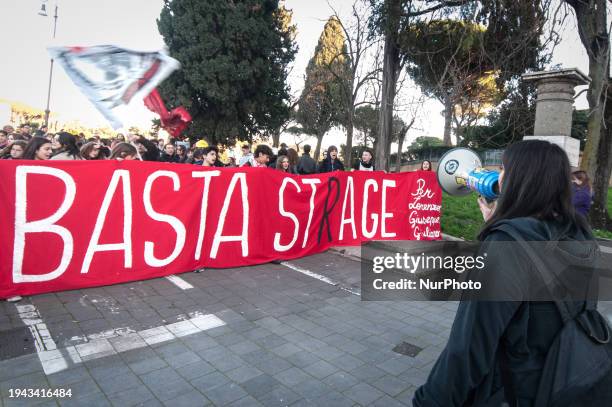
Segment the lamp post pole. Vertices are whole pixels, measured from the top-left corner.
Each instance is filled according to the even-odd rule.
[[[48,90],[46,106],[45,113],[44,124],[47,128],[48,126],[50,111],[50,101],[52,81],[53,72],[54,60],[55,59],[51,58],[50,63],[50,70],[49,75]],[[56,33],[58,14],[58,7],[56,3],[54,11],[54,22],[53,35],[53,39],[55,39]]]

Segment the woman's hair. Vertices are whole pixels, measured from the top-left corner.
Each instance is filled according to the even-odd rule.
[[[176,153],[180,152],[181,151],[186,154],[187,150],[187,147],[186,149],[185,145],[180,144],[176,146]]]
[[[292,148],[289,148],[287,151],[287,156],[289,160],[289,162],[292,167],[297,167],[299,160],[299,156],[296,150]]]
[[[23,159],[27,159],[32,160],[36,159],[36,152],[45,144],[52,144],[48,139],[41,137],[33,137],[27,144],[23,155]]]
[[[280,155],[277,157],[276,164],[276,169],[285,171],[284,170],[282,167],[282,163],[285,159],[286,160],[290,163],[289,158],[285,155]],[[289,169],[286,170],[289,171]]]
[[[327,152],[329,158],[329,154],[333,151],[334,151],[338,152],[338,150],[336,146],[332,145],[328,147]]]
[[[493,225],[500,220],[524,217],[532,217],[542,220],[556,220],[566,224],[576,225],[582,229],[590,232],[590,228],[584,219],[576,215],[572,200],[571,173],[568,157],[560,147],[547,141],[537,140],[527,140],[510,145],[505,151],[502,158],[504,170],[503,184],[495,211],[490,219],[486,222],[477,238],[482,241]]]
[[[137,149],[131,144],[123,142],[116,144],[111,153],[110,159],[124,158],[128,156],[137,156]]]
[[[432,166],[431,161],[427,160],[423,160],[423,162],[421,164],[421,170],[424,170],[424,164],[425,162],[429,163],[429,169],[427,170],[432,171]]]
[[[55,155],[62,152],[65,152],[72,156],[76,158],[80,156],[80,152],[76,142],[76,138],[71,134],[67,132],[61,132],[57,134],[59,144],[62,146],[62,150],[54,154]]]
[[[193,159],[196,160],[202,159],[204,155],[203,150],[203,148],[195,148],[193,151]]]
[[[591,189],[590,180],[587,173],[585,171],[579,170],[572,173],[572,176],[580,181],[581,181],[581,185],[577,186],[580,188],[584,188],[588,190],[589,192]]]
[[[91,158],[90,155],[91,152],[97,144],[98,145],[100,144],[96,142],[88,142],[81,147],[80,152],[83,159],[88,160],[104,160],[106,157],[104,153],[100,147],[98,147],[99,149],[98,156],[95,158]]]

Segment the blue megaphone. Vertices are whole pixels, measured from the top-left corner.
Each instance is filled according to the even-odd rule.
[[[442,189],[450,195],[461,196],[476,192],[489,201],[497,199],[499,195],[499,172],[483,168],[481,159],[475,152],[467,148],[456,148],[449,151],[443,155],[438,164],[437,173],[437,179]]]

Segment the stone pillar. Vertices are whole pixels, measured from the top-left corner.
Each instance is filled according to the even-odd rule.
[[[537,89],[536,116],[533,136],[526,136],[523,140],[536,139],[547,140],[561,147],[567,152],[571,167],[579,167],[579,140],[571,138],[572,117],[574,100],[574,90],[576,86],[589,84],[591,79],[576,68],[536,72],[523,75],[523,80],[536,82]]]

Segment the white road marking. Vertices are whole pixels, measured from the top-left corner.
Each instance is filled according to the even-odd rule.
[[[601,252],[608,253],[608,254],[612,254],[612,247],[605,246],[603,245],[599,245]]]
[[[286,262],[281,262],[281,264],[291,269],[299,272],[310,277],[314,278],[326,283],[337,287],[342,290],[346,291],[354,295],[361,296],[360,292],[352,289],[341,286],[340,283],[334,281],[325,276],[322,275],[303,268],[292,263]]]
[[[48,375],[68,369],[70,365],[78,364],[84,361],[96,359],[135,349],[143,348],[150,345],[161,343],[226,325],[224,321],[212,314],[203,314],[199,312],[190,313],[188,318],[175,323],[160,326],[137,332],[128,327],[114,329],[82,337],[72,337],[70,341],[79,341],[83,343],[58,349],[40,315],[38,311],[34,305],[16,305],[20,317],[25,325],[29,327],[35,340],[37,353],[45,374]]]
[[[183,279],[175,275],[170,275],[165,277],[168,280],[183,290],[187,290],[195,287]]]
[[[22,305],[16,304],[20,319],[29,329],[34,339],[35,343],[36,351],[44,371],[48,375],[68,368],[68,363],[61,353],[57,348],[56,344],[52,338],[38,311],[34,305]]]

